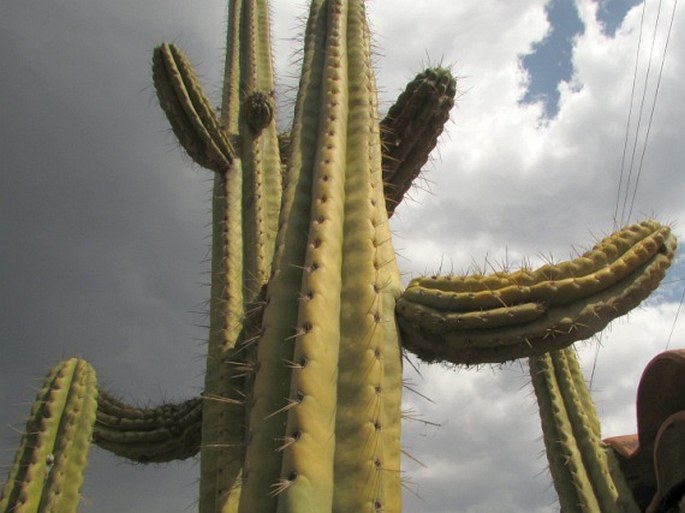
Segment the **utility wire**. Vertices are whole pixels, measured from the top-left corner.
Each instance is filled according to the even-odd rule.
[[[653,35],[643,87],[638,119],[635,131],[635,135],[632,147],[630,164],[624,198],[622,206],[621,218],[621,226],[629,220],[625,216],[630,188],[630,184],[634,166],[635,158],[642,121],[649,77],[651,72],[652,60],[660,17],[662,0],[659,0]]]
[[[639,66],[639,58],[640,54],[645,15],[647,0],[644,0],[641,13],[639,34],[634,67],[631,89],[629,110],[626,125],[624,143],[622,155],[620,174],[617,192],[616,203],[613,218],[615,230],[620,227],[618,219],[618,212],[625,168],[625,164],[632,116],[635,91]]]
[[[613,219],[615,228],[629,221],[632,214],[639,182],[641,176],[659,92],[668,48],[672,32],[678,0],[674,1],[655,88],[643,144],[627,217],[625,216],[634,164],[644,107],[655,44],[661,12],[662,0],[659,1],[645,79],[643,87],[638,120],[631,152],[630,166],[625,188],[625,193],[619,221],[618,212],[625,171],[626,157],[631,124],[641,45],[647,0],[644,0],[640,23],[640,28],[631,89],[631,95],[626,127],[617,195]],[[666,350],[669,347],[685,297],[685,290],[684,288],[667,341]],[[600,345],[598,344],[595,353],[589,384],[591,389],[595,374]]]
[[[648,124],[639,164],[628,216],[629,220],[632,213],[639,181],[642,172],[645,154],[647,148],[653,119],[664,68],[665,61],[673,27],[678,0],[674,0],[672,12],[663,52],[652,105],[649,117]]]
[[[665,348],[665,350],[668,350],[675,328],[677,324],[678,317],[682,306],[685,299],[685,289],[684,287],[680,300],[673,322],[667,341]]]

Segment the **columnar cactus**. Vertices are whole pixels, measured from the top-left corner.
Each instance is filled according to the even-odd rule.
[[[302,71],[291,132],[278,137],[276,130],[267,0],[230,0],[223,102],[217,117],[187,60],[176,46],[164,43],[153,51],[153,76],[160,102],[182,146],[196,162],[214,172],[212,262],[209,343],[204,391],[199,398],[147,410],[128,406],[101,391],[93,438],[100,446],[138,462],[167,461],[201,453],[200,511],[204,513],[325,511],[400,512],[400,433],[403,347],[428,360],[465,364],[506,361],[559,349],[601,330],[610,320],[634,307],[656,287],[673,257],[675,242],[668,228],[651,221],[625,229],[601,242],[594,250],[570,262],[505,275],[419,278],[403,293],[387,220],[427,160],[453,105],[456,85],[448,69],[427,69],[412,81],[384,120],[379,120],[368,29],[363,0],[312,0],[305,36]],[[4,511],[14,511],[12,487],[24,485],[24,474],[14,472],[3,495]]]

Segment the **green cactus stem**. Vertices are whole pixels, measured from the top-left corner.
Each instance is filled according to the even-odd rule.
[[[244,407],[243,376],[244,356],[240,342],[253,337],[245,333],[243,325],[252,304],[267,280],[273,254],[281,192],[281,173],[278,141],[273,114],[272,94],[274,89],[267,3],[263,0],[249,2],[233,1],[229,2],[227,50],[223,102],[219,121],[215,119],[186,59],[172,45],[161,45],[155,52],[155,81],[160,101],[182,145],[198,163],[215,171],[213,203],[212,277],[210,308],[210,326],[203,410],[200,511],[214,512],[236,503],[244,449]],[[171,88],[180,100],[180,107],[172,102]],[[237,141],[237,150],[232,149],[231,140]],[[195,111],[200,112],[197,116],[187,115]]]
[[[487,276],[475,275],[420,278],[413,280],[399,301],[397,311],[405,347],[426,361],[446,361],[457,364],[498,363],[565,347],[574,341],[588,338],[605,327],[610,321],[634,308],[658,286],[675,253],[676,242],[669,229],[652,220],[628,227],[604,239],[590,251],[573,260],[554,265],[550,264],[533,271],[525,269],[512,273],[497,273]]]
[[[221,173],[228,169],[236,156],[235,152],[199,83],[190,63],[184,54],[174,44],[163,44],[153,53],[153,80],[161,106],[170,121],[172,128],[180,143],[194,161],[204,167]]]
[[[95,373],[88,363],[77,359],[69,359],[58,364],[51,370],[38,394],[7,481],[0,496],[0,513],[68,513],[75,512],[80,500],[80,492],[96,415],[98,393]]]
[[[530,361],[530,372],[539,408],[547,457],[562,511],[566,513],[639,513],[639,509],[632,496],[629,486],[611,449],[601,441],[599,421],[573,349],[568,348],[532,357]]]

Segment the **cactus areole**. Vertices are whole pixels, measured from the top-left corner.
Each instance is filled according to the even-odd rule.
[[[267,0],[230,0],[228,10],[228,38],[222,106],[218,115],[209,103],[186,56],[173,44],[162,43],[153,54],[153,79],[161,105],[181,145],[196,162],[214,172],[210,323],[205,381],[202,396],[179,404],[146,409],[128,406],[100,389],[93,435],[94,443],[123,457],[142,463],[181,459],[201,453],[200,513],[317,513],[336,512],[397,513],[401,512],[400,438],[403,347],[425,360],[467,364],[508,361],[561,349],[604,328],[609,321],[633,308],[658,285],[675,252],[675,241],[668,228],[651,220],[620,230],[574,261],[509,274],[419,277],[402,291],[388,220],[425,163],[450,113],[457,83],[446,68],[430,68],[415,77],[383,120],[379,119],[368,26],[362,0],[312,0],[306,27],[301,75],[291,131],[277,135]],[[2,513],[18,512],[23,472],[13,470],[3,495]]]

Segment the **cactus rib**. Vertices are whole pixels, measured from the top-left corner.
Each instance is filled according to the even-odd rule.
[[[547,265],[535,271],[522,270],[511,274],[499,273],[488,276],[469,276],[462,278],[441,277],[421,278],[412,281],[399,302],[397,310],[400,325],[405,335],[403,346],[427,361],[444,360],[458,364],[497,363],[568,346],[575,341],[588,338],[606,326],[610,321],[638,305],[660,282],[674,255],[676,242],[669,229],[652,220],[626,228],[604,239],[592,250],[574,260],[555,265]]]
[[[57,364],[47,376],[34,404],[23,437],[7,482],[0,497],[0,510],[4,513],[38,513],[43,512],[70,513],[75,511],[80,499],[79,495],[91,440],[91,435],[96,416],[97,388],[95,373],[87,362],[73,358]]]

